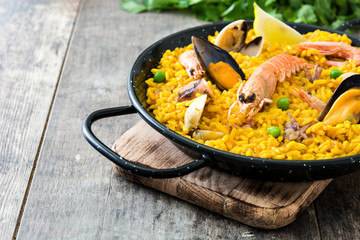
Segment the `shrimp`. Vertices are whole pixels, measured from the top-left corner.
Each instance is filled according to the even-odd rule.
[[[315,96],[310,93],[307,93],[302,89],[298,86],[295,87],[297,88],[292,89],[292,93],[296,96],[300,98],[304,101],[309,104],[310,107],[316,110],[320,113],[324,108],[326,104],[321,100]]]
[[[297,45],[297,48],[302,51],[302,50],[313,49],[319,50],[319,54],[320,54],[337,57],[341,58],[356,60],[356,65],[359,66],[360,64],[360,49],[357,48],[342,42],[338,42],[324,41],[314,42],[308,41],[306,42],[301,42],[301,43]],[[324,62],[328,65],[333,66],[340,66],[345,65],[345,62],[329,61]]]
[[[196,56],[196,54],[194,50],[190,50],[186,51],[182,54],[181,55],[179,59],[180,64],[183,65],[187,72],[189,77],[192,78],[196,79],[200,79],[205,72],[201,66],[201,65]]]
[[[241,84],[237,92],[237,99],[230,107],[228,117],[229,117],[234,106],[238,104],[240,109],[240,113],[242,114],[249,120],[259,111],[260,111],[264,103],[272,103],[271,97],[276,89],[277,82],[283,82],[286,77],[290,77],[292,73],[295,73],[307,67],[313,67],[312,65],[297,57],[287,54],[280,54],[275,56],[262,64],[256,69],[246,83]]]

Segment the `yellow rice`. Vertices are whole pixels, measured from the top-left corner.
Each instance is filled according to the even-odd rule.
[[[311,63],[318,62],[323,69],[321,79],[315,80],[313,84],[306,79],[303,72],[294,74],[282,83],[278,83],[276,90],[272,97],[273,103],[265,105],[262,111],[256,114],[254,118],[254,127],[242,129],[243,117],[237,112],[238,108],[234,108],[228,120],[228,114],[229,108],[236,99],[236,92],[241,83],[239,82],[232,89],[221,91],[205,76],[215,95],[208,99],[203,114],[199,123],[198,129],[211,130],[225,133],[222,138],[215,140],[193,140],[205,145],[222,150],[238,154],[255,157],[292,160],[304,160],[327,159],[359,154],[360,150],[360,124],[352,124],[347,121],[336,126],[332,126],[319,122],[307,129],[306,133],[314,135],[300,142],[291,141],[283,137],[285,123],[290,121],[287,113],[291,114],[301,126],[316,120],[320,114],[299,98],[289,93],[294,86],[293,81],[307,92],[311,93],[326,103],[342,79],[330,79],[330,70],[337,68],[344,72],[353,72],[360,73],[360,66],[356,68],[356,63],[349,59],[345,65],[340,67],[331,67],[325,65],[326,57],[322,55],[312,55],[312,50],[299,52],[294,46],[286,45],[279,45],[269,46],[265,43],[262,52],[259,57],[251,57],[237,53],[230,52],[248,79],[258,66],[272,57],[281,53],[288,53],[302,58]],[[146,82],[148,86],[147,93],[148,110],[153,114],[156,119],[172,130],[188,138],[192,139],[188,131],[184,130],[184,118],[186,110],[192,101],[177,102],[178,92],[183,86],[194,80],[189,78],[185,70],[178,60],[181,53],[194,48],[191,44],[182,48],[177,48],[173,51],[167,50],[163,55],[157,67],[151,70],[153,74],[160,70],[165,73],[166,79],[164,83],[156,83],[153,78],[149,78]],[[339,35],[317,30],[316,31],[303,35],[312,41],[336,41],[351,44],[351,40],[345,35]],[[289,110],[284,111],[276,106],[277,99],[287,96],[290,100]],[[283,133],[276,139],[267,133],[267,127],[276,126],[280,128]],[[249,30],[247,41],[255,37],[253,30]],[[214,42],[216,34],[208,37],[209,41]]]

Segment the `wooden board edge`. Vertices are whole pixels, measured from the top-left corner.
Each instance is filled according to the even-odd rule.
[[[253,227],[264,229],[278,229],[286,226],[293,222],[316,198],[326,187],[332,180],[332,179],[314,182],[314,188],[310,188],[301,195],[297,200],[286,206],[281,206],[277,208],[266,208],[253,205],[212,191],[208,189],[197,186],[180,178],[164,179],[155,179],[142,177],[128,172],[115,164],[113,164],[114,170],[122,177],[132,182],[141,184],[181,199],[234,220]],[[212,194],[212,200],[206,197]]]

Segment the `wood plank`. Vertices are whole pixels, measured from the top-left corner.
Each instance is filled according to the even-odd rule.
[[[110,163],[87,144],[79,130],[85,116],[96,109],[129,104],[126,88],[126,78],[131,66],[139,53],[156,40],[179,30],[201,24],[202,23],[192,17],[168,12],[133,15],[119,9],[119,0],[108,1],[90,0],[85,1],[81,9],[55,101],[31,190],[19,231],[18,239],[169,239],[235,239],[246,238],[267,239],[271,238],[286,239],[320,239],[315,212],[312,204],[293,225],[271,232],[252,228],[154,190],[125,180],[113,172]],[[95,125],[95,133],[109,146],[126,130],[139,120],[139,116],[128,116],[119,118],[103,120]]]
[[[41,1],[37,0],[27,1],[8,1],[0,0],[0,79],[1,83],[0,94],[0,124],[1,128],[0,155],[0,235],[2,239],[9,239],[13,236],[33,166],[37,156],[38,150],[60,72],[77,11],[78,1]]]
[[[93,0],[84,2],[78,15],[77,21],[58,89],[39,160],[19,231],[18,238],[23,239],[92,238],[100,238],[105,230],[103,224],[107,220],[105,214],[114,179],[111,164],[94,151],[84,139],[81,132],[81,125],[86,115],[97,109],[121,105],[129,105],[129,100],[126,88],[126,80],[130,69],[137,56],[148,46],[162,37],[179,30],[202,23],[189,16],[151,13],[135,15],[121,11],[118,0],[108,1]],[[117,137],[140,119],[137,115],[120,118],[106,120],[95,125],[95,130],[106,143],[112,144]],[[139,199],[138,194],[130,195],[134,202]],[[127,194],[127,190],[120,190],[114,194]],[[124,180],[124,184],[130,185]],[[152,198],[158,194],[154,193]]]
[[[170,179],[156,179],[140,177],[124,170],[114,164],[115,170],[122,176],[131,181],[142,184],[169,194],[207,209],[251,226],[266,229],[277,229],[286,226],[295,220],[327,186],[331,179],[319,181],[294,183],[261,181],[252,179],[243,178],[209,166],[184,176]],[[180,150],[168,139],[153,129],[144,121],[140,122],[123,134],[115,143],[113,148],[119,155],[129,160],[151,168],[164,169],[174,168],[192,162],[192,158]]]
[[[116,173],[112,181],[112,190],[109,195],[108,204],[105,214],[102,234],[100,239],[123,239],[124,237],[130,239],[321,239],[317,229],[316,214],[312,205],[305,211],[299,217],[295,222],[283,228],[269,231],[251,227],[207,210],[157,191],[138,184],[125,181],[119,176]]]
[[[323,237],[323,239],[360,239],[360,218],[359,214],[360,210],[360,185],[359,187],[360,177],[359,173],[354,173],[347,176],[341,177],[334,180],[318,199],[315,206],[317,211],[320,230]]]
[[[73,238],[80,239],[164,239],[185,238],[189,239],[224,238],[236,238],[256,236],[261,239],[268,235],[266,231],[261,231],[241,224],[156,191],[126,181],[112,171],[111,164],[86,143],[80,131],[81,124],[85,116],[96,109],[130,104],[126,91],[126,78],[131,66],[139,53],[152,43],[168,34],[203,23],[190,16],[170,13],[149,13],[134,15],[119,10],[118,0],[108,1],[84,1],[80,12],[61,81],[36,171],[33,183],[20,228],[18,238],[65,239]],[[311,206],[299,219],[296,224],[281,231],[275,231],[272,236],[283,237],[290,239],[319,239],[314,211]],[[139,120],[139,116],[128,116],[114,119],[108,119],[96,124],[94,130],[104,142],[110,145],[126,130]],[[300,228],[305,234],[298,234]]]

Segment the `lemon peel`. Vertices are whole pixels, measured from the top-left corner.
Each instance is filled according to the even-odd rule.
[[[292,45],[297,44],[301,42],[307,41],[307,39],[302,35],[294,29],[289,26],[283,22],[277,19],[262,9],[254,2],[254,12],[255,16],[254,25],[254,30],[257,36],[262,36],[267,43],[271,46],[277,42],[281,45],[285,43]]]

